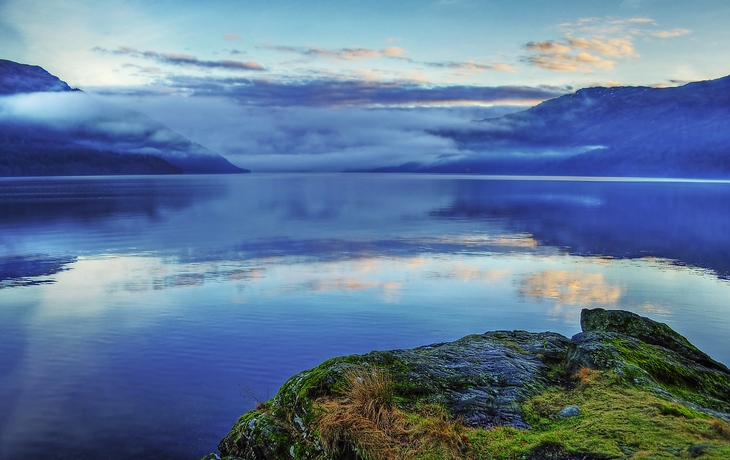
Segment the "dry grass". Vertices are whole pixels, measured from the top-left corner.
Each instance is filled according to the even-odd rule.
[[[345,384],[339,397],[320,398],[316,404],[321,411],[317,419],[317,430],[324,449],[331,455],[353,455],[357,458],[387,460],[418,458],[426,458],[431,455],[437,455],[439,459],[459,458],[467,446],[463,426],[438,405],[425,405],[419,413],[407,413],[395,407],[392,382],[389,373],[373,367],[357,367],[345,373]]]
[[[601,372],[585,367],[583,367],[576,373],[572,377],[572,379],[578,382],[578,388],[583,389],[592,385],[596,383],[601,376]]]
[[[730,426],[726,423],[722,421],[718,420],[710,420],[710,426],[717,434],[726,439],[730,441]]]

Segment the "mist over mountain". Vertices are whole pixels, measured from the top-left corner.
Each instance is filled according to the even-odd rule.
[[[79,90],[70,88],[67,84],[40,67],[21,64],[0,59],[0,176],[52,175],[216,173],[230,173],[249,172],[231,164],[228,160],[198,144],[192,142],[158,122],[140,113],[101,102]]]
[[[690,83],[680,87],[668,88],[633,87],[589,88],[546,101],[525,111],[475,122],[460,129],[433,129],[431,133],[455,141],[464,154],[454,158],[446,157],[429,164],[410,163],[391,168],[381,168],[382,171],[462,172],[496,174],[541,174],[668,177],[730,177],[730,76],[714,80]]]

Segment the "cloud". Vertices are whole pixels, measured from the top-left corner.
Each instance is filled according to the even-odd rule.
[[[164,125],[138,112],[118,108],[113,105],[104,103],[83,92],[38,92],[0,97],[0,123],[7,123],[15,133],[27,133],[29,142],[41,145],[45,142],[52,142],[56,148],[68,146],[111,151],[122,153],[140,153],[159,154],[168,158],[172,156],[182,157],[213,153],[200,146],[192,143],[179,134],[170,130]]]
[[[645,17],[638,17],[622,18],[609,16],[601,18],[595,17],[581,18],[574,22],[568,22],[558,25],[569,34],[580,33],[584,34],[589,33],[594,35],[611,36],[622,36],[627,34],[638,35],[644,34],[648,27],[653,27],[657,26],[657,22],[653,18]]]
[[[239,41],[243,40],[242,36],[238,34],[225,34],[227,35],[223,35],[223,39],[227,41]]]
[[[651,35],[662,38],[672,38],[682,36],[691,33],[691,31],[687,29],[680,28],[676,28],[672,30],[665,30],[650,32]]]
[[[595,44],[600,48],[595,48],[594,51],[601,49],[613,54],[602,53],[605,55],[617,57],[622,56],[632,57],[633,46],[631,42],[623,43],[628,38],[614,38],[606,39],[605,35],[649,35],[664,38],[670,38],[682,36],[692,32],[688,29],[678,27],[671,30],[653,30],[658,24],[654,19],[646,17],[633,17],[625,19],[612,17],[600,18],[582,18],[573,23],[564,23],[559,26],[566,30],[569,35],[576,32],[588,32],[603,36],[597,37],[602,41],[609,41],[602,44]],[[609,45],[608,49],[603,47]]]
[[[123,68],[131,68],[138,69],[139,73],[156,74],[162,74],[163,70],[159,67],[149,66],[141,66],[133,64],[127,63],[122,65]]]
[[[218,95],[189,97],[155,96],[147,93],[143,96],[105,96],[111,102],[136,108],[160,120],[164,120],[166,125],[193,141],[221,154],[234,163],[256,171],[340,171],[348,169],[368,170],[383,166],[394,166],[409,162],[431,163],[444,156],[455,157],[463,155],[453,140],[431,134],[425,131],[437,127],[456,129],[473,120],[496,117],[520,109],[500,107],[379,108],[345,107],[336,109],[314,106],[289,106],[280,108],[240,104],[234,99]]]
[[[628,22],[633,23],[648,23],[655,24],[654,20],[650,18],[638,17],[633,17],[635,18],[630,18],[629,17]]]
[[[381,59],[385,58],[396,59],[418,65],[422,65],[433,68],[450,69],[469,72],[481,72],[486,70],[495,71],[506,71],[513,72],[517,69],[512,65],[502,62],[485,63],[472,60],[460,61],[443,61],[429,62],[419,61],[406,57],[407,51],[399,47],[393,46],[381,49],[359,48],[347,48],[331,49],[316,47],[307,47],[276,45],[270,45],[265,47],[282,52],[294,53],[308,57],[319,57],[340,60],[353,61],[369,59]]]
[[[615,38],[595,37],[591,39],[581,38],[575,38],[568,36],[567,41],[570,47],[600,54],[605,56],[617,58],[630,58],[639,56],[635,50],[631,39],[626,37],[622,38]]]
[[[399,57],[406,53],[407,52],[403,49],[398,47],[393,46],[391,47],[385,48],[381,50],[380,51],[383,56],[390,57]]]
[[[458,62],[451,61],[435,62],[424,62],[423,64],[430,67],[445,68],[475,72],[480,72],[485,70],[502,71],[507,71],[512,72],[516,71],[515,66],[501,62],[496,62],[489,64],[479,62],[471,60]]]
[[[550,40],[539,42],[530,42],[525,45],[525,49],[532,54],[525,59],[529,64],[549,70],[556,71],[572,72],[576,71],[591,72],[595,69],[611,70],[617,62],[605,58],[624,59],[640,57],[634,48],[631,37],[611,38],[596,36],[589,38],[567,36],[562,42]]]
[[[405,53],[405,50],[397,47],[390,47],[379,50],[366,48],[346,48],[332,49],[317,47],[306,47],[278,45],[264,47],[270,49],[282,52],[293,53],[308,57],[318,57],[341,60],[379,59],[385,57],[398,57]]]
[[[480,86],[430,86],[398,82],[377,82],[357,80],[344,81],[320,79],[292,83],[259,79],[173,76],[169,80],[168,86],[193,95],[204,96],[222,96],[235,100],[241,104],[252,106],[280,107],[295,106],[324,107],[362,106],[366,107],[389,106],[468,105],[518,104],[533,105],[547,99],[562,95],[564,91],[552,88],[513,86],[486,87]]]
[[[263,66],[253,61],[222,60],[214,61],[199,60],[196,56],[184,53],[161,53],[153,51],[141,51],[131,47],[121,46],[116,50],[109,50],[99,47],[92,48],[92,51],[121,55],[154,60],[162,64],[208,68],[226,69],[230,70],[261,71],[266,70]]]
[[[636,58],[640,57],[633,44],[633,37],[648,35],[663,38],[670,38],[682,36],[691,33],[689,29],[677,28],[670,30],[656,30],[657,22],[650,17],[636,17],[624,18],[608,17],[602,18],[581,18],[574,22],[560,24],[561,28],[566,30],[565,38],[559,41],[551,40],[526,43],[525,48],[530,55],[522,59],[532,65],[554,71],[576,71],[591,72],[596,69],[610,70],[615,66],[616,60]],[[574,37],[576,33],[592,35],[589,37]]]

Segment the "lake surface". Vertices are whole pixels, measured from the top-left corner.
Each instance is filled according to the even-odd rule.
[[[0,459],[52,458],[59,459],[198,458],[213,450],[241,414],[272,395],[288,377],[333,356],[423,345],[496,329],[552,330],[569,336],[579,332],[579,311],[586,307],[626,309],[667,323],[719,361],[730,365],[730,183],[641,181],[513,180],[505,178],[363,174],[253,175],[226,176],[0,179]]]

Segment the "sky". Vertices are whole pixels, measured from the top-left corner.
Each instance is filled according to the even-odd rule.
[[[457,147],[424,132],[429,128],[460,124],[523,109],[543,101],[588,86],[632,85],[669,86],[730,75],[730,3],[726,0],[557,0],[553,1],[451,0],[352,1],[230,0],[195,1],[79,0],[0,0],[0,58],[41,66],[63,80],[104,101],[149,115],[189,138],[224,155],[235,164],[257,170],[325,170],[356,169],[452,154]]]

